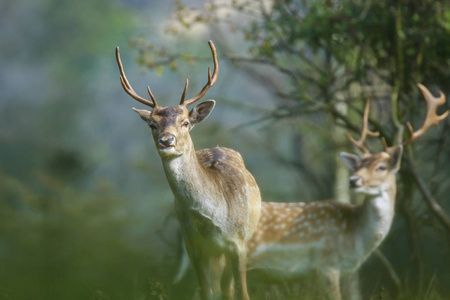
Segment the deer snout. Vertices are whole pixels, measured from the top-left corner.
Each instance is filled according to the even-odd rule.
[[[164,133],[159,136],[158,143],[160,147],[160,148],[165,149],[163,148],[171,147],[175,146],[176,140],[175,136],[169,133]]]
[[[357,175],[354,175],[349,178],[349,182],[350,188],[357,188],[362,186],[362,179],[361,177]]]

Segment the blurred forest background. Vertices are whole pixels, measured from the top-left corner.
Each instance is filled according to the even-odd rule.
[[[337,197],[343,201],[359,201],[347,192],[347,172],[336,158],[339,151],[353,151],[345,135],[359,133],[363,105],[368,96],[372,101],[371,126],[392,143],[399,127],[409,121],[418,129],[425,117],[426,105],[415,83],[422,82],[437,96],[440,89],[450,97],[450,5],[448,1],[408,0],[373,1],[369,0],[200,1],[92,0],[0,1],[0,299],[184,299],[194,292],[197,284],[194,276],[188,276],[175,287],[171,283],[179,261],[179,242],[175,223],[166,218],[172,211],[173,200],[148,128],[130,108],[140,105],[122,91],[113,49],[119,45],[128,78],[138,93],[144,95],[148,84],[161,105],[177,105],[186,78],[190,79],[190,94],[197,93],[205,83],[207,66],[212,64],[207,40],[213,40],[218,50],[220,69],[218,81],[205,97],[217,100],[216,108],[207,121],[193,130],[192,136],[197,149],[219,145],[239,150],[256,179],[266,201],[310,201]],[[450,299],[450,121],[448,117],[438,129],[434,128],[404,151],[394,223],[377,256],[370,257],[359,272],[364,299]],[[295,282],[259,285],[250,281],[250,295],[257,299],[291,299],[299,290]],[[381,150],[380,141],[373,139],[372,150]],[[448,103],[439,109],[440,114],[450,107]]]

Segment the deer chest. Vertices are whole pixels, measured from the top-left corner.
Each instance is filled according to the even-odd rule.
[[[177,216],[181,226],[184,237],[189,236],[189,240],[194,240],[201,244],[206,244],[210,247],[215,245],[220,247],[223,243],[223,231],[220,225],[219,220],[214,220],[214,216],[210,215],[206,212],[195,209],[177,209]]]

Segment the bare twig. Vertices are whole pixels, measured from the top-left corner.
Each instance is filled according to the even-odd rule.
[[[304,80],[313,84],[314,84],[318,83],[316,79],[299,71],[300,70],[291,70],[287,68],[285,68],[276,64],[276,62],[267,59],[261,58],[253,58],[233,56],[227,56],[228,59],[233,62],[256,63],[261,64],[268,65],[276,69],[280,72],[287,75],[288,76],[295,80],[296,80],[300,77]]]
[[[396,292],[397,294],[401,293],[402,289],[402,286],[401,281],[395,270],[390,262],[379,249],[375,249],[373,253],[381,262],[386,269],[395,287]]]
[[[409,166],[409,171],[423,196],[423,198],[431,211],[438,219],[446,230],[450,233],[450,218],[445,212],[440,205],[433,196],[421,177],[417,171],[410,158],[406,156]]]

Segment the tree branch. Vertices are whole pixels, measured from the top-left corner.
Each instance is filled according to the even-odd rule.
[[[434,215],[436,216],[448,233],[450,233],[450,218],[445,212],[440,205],[433,196],[426,185],[423,180],[418,173],[411,160],[409,157],[406,157],[409,165],[409,171],[423,196],[423,198]]]
[[[381,262],[386,269],[395,287],[396,291],[397,294],[401,293],[402,289],[402,286],[401,281],[395,270],[390,262],[379,249],[375,249],[373,253]]]

